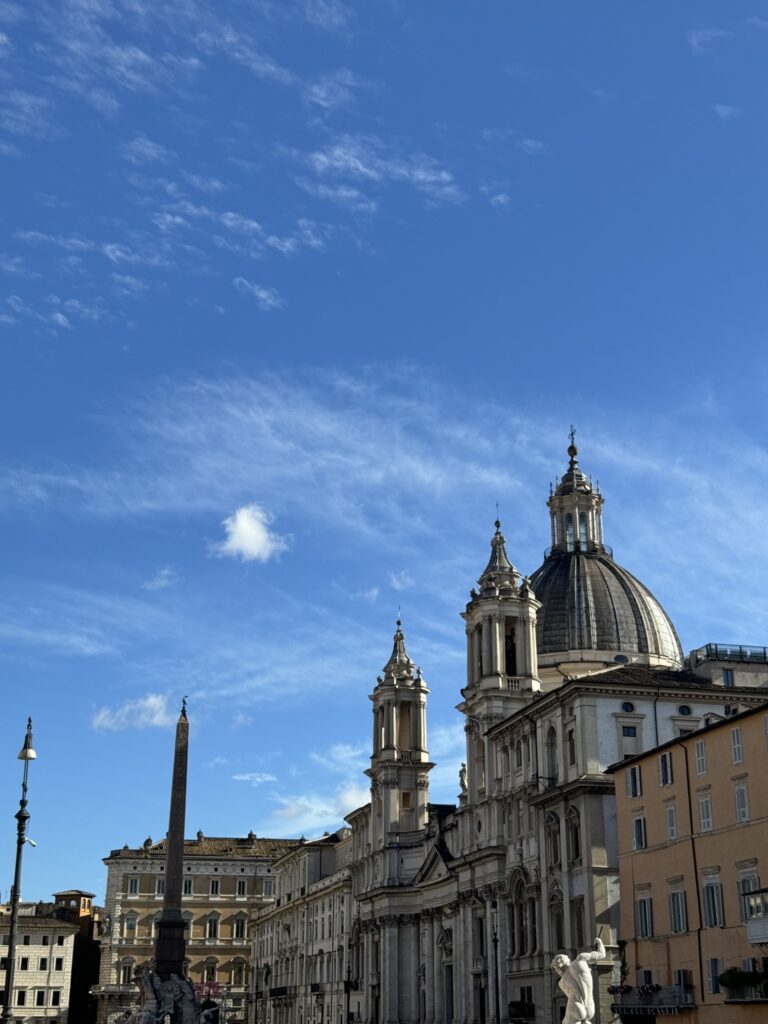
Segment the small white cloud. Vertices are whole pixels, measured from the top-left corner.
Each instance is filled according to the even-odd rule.
[[[379,596],[380,592],[380,587],[374,586],[369,589],[357,592],[354,596],[367,602],[372,604],[375,603]]]
[[[335,744],[327,751],[323,753],[310,752],[310,758],[313,762],[329,771],[346,775],[353,775],[362,771],[366,763],[367,747],[363,744],[356,746],[344,743]]]
[[[130,728],[141,729],[149,727],[167,727],[174,724],[176,717],[169,709],[167,696],[159,694],[148,694],[144,697],[128,701],[114,710],[103,706],[93,716],[92,725],[95,730],[117,731]]]
[[[687,41],[693,53],[698,56],[704,55],[720,40],[730,35],[728,31],[721,29],[700,29],[698,30],[689,30],[686,34]]]
[[[242,277],[238,277],[233,280],[234,286],[239,290],[254,297],[257,301],[259,308],[264,311],[272,311],[284,307],[284,302],[278,291],[274,288],[251,282]]]
[[[149,591],[157,591],[165,589],[174,585],[180,581],[181,577],[178,571],[170,566],[165,566],[158,569],[152,577],[142,583],[142,588]]]
[[[257,502],[240,508],[222,522],[227,539],[213,546],[213,553],[220,557],[229,557],[238,558],[244,561],[258,561],[264,563],[277,556],[289,548],[290,538],[274,533],[268,528],[275,518]]]
[[[329,112],[342,108],[348,108],[354,103],[355,95],[354,90],[366,84],[347,68],[342,68],[331,74],[324,75],[308,85],[304,92],[304,98],[306,102],[316,105]]]
[[[529,156],[537,156],[546,152],[546,146],[542,141],[534,138],[524,138],[516,143],[517,147],[524,153]]]
[[[511,200],[509,194],[502,192],[491,195],[489,198],[489,203],[493,206],[499,208],[508,206]]]
[[[750,16],[745,19],[746,24],[768,32],[768,19],[757,16]]]
[[[742,116],[742,112],[740,108],[724,104],[712,104],[712,110],[723,120],[732,120]]]
[[[233,775],[232,778],[235,781],[244,782],[256,787],[265,783],[277,781],[277,777],[271,774],[263,772],[251,772],[247,773],[241,773]]]
[[[321,199],[327,200],[341,207],[345,207],[357,212],[374,213],[377,208],[377,203],[355,187],[343,184],[333,185],[313,182],[303,178],[295,178],[295,183],[307,193]]]
[[[213,768],[225,766],[229,764],[228,759],[222,755],[218,754],[213,757],[210,761],[204,763],[204,767]]]
[[[253,720],[252,716],[242,711],[236,711],[233,716],[232,721],[232,725],[235,727],[243,727],[251,724]]]
[[[415,584],[415,580],[411,574],[406,570],[401,570],[394,572],[390,572],[387,577],[389,585],[393,590],[402,591],[412,588]]]
[[[164,162],[172,156],[172,152],[160,144],[152,141],[143,135],[138,135],[130,142],[122,145],[122,154],[125,159],[136,165],[141,165],[158,162]]]
[[[214,177],[208,177],[190,173],[182,172],[184,179],[194,187],[203,192],[210,194],[216,194],[225,191],[230,185]]]

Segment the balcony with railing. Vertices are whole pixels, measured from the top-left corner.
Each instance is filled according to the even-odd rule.
[[[762,647],[738,645],[707,644],[692,652],[692,659],[695,664],[707,661],[729,662],[755,664],[768,664],[768,647]]]
[[[612,558],[613,556],[613,550],[609,545],[599,544],[594,541],[582,541],[574,540],[567,543],[558,544],[545,549],[544,554],[545,559],[554,554],[574,553],[604,554]]]
[[[611,1005],[611,1012],[619,1015],[623,1021],[630,1017],[644,1017],[653,1018],[678,1014],[690,1010],[696,1010],[692,988],[680,985],[670,986],[650,985],[626,986],[611,986],[608,990],[616,999]],[[615,988],[619,992],[611,992]]]

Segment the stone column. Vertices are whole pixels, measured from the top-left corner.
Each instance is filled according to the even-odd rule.
[[[381,1024],[399,1024],[399,1014],[398,995],[399,991],[398,936],[398,918],[393,915],[386,915],[380,919],[381,929]]]
[[[426,911],[421,918],[423,924],[424,946],[424,979],[425,1001],[425,1024],[434,1024],[435,1018],[435,987],[434,976],[435,970],[434,925],[435,919],[433,911]]]

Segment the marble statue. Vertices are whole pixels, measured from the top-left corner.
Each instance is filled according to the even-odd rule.
[[[593,980],[590,965],[606,958],[606,952],[601,939],[596,938],[594,951],[580,953],[572,962],[567,955],[559,954],[552,959],[551,967],[559,975],[559,988],[565,994],[567,1001],[563,1024],[591,1024],[595,1011],[593,992]]]
[[[468,789],[467,784],[467,769],[466,764],[462,762],[461,767],[459,773],[459,778],[461,793],[466,794]]]

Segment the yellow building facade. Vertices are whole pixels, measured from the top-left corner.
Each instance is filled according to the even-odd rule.
[[[692,1024],[744,1024],[767,1019],[768,1003],[768,937],[761,918],[766,902],[762,887],[768,880],[768,704],[731,717],[707,716],[703,726],[612,767],[615,777],[621,902],[622,984],[614,986],[614,1009],[622,1020],[684,1014]]]

